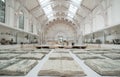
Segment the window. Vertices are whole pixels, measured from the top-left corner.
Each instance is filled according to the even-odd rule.
[[[63,36],[58,36],[60,42],[63,42]]]
[[[24,29],[24,14],[21,10],[19,13],[19,27],[20,29]]]
[[[31,31],[33,34],[33,23],[31,26]]]
[[[5,0],[0,0],[0,22],[1,22],[5,23]]]

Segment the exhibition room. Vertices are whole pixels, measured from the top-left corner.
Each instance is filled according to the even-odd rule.
[[[120,77],[120,0],[0,0],[0,77]]]

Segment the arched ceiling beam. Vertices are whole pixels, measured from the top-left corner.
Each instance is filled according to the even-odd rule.
[[[56,19],[58,18],[63,19],[61,18],[67,19],[67,20],[72,22],[74,25],[73,25],[76,29],[78,31],[80,27],[79,26],[76,22],[76,20],[73,20],[73,18],[68,17],[70,18],[66,17],[58,16],[57,17],[53,17],[54,19],[50,21],[49,20],[45,22],[48,23],[46,24],[42,24],[43,26],[42,27],[43,29],[48,26],[46,25],[49,24],[49,22],[53,22],[55,18]]]
[[[47,24],[49,25],[45,25],[41,27],[43,28],[41,29],[46,30],[48,27],[49,26],[52,24],[53,25],[55,23],[59,23],[55,21],[60,20],[61,20],[65,22],[67,23],[65,24],[68,24],[75,29],[76,32],[80,31],[79,30],[79,26],[78,26],[74,24],[70,21],[69,20],[68,18],[66,22],[66,19],[62,18],[60,18],[55,20],[54,20],[49,23]]]
[[[85,8],[91,12],[92,12],[92,9],[90,9],[84,5],[82,3],[81,6]]]
[[[54,11],[50,13],[48,15],[54,14],[54,17],[56,17],[56,13],[64,13],[64,19],[65,17],[68,17],[67,14],[68,14],[68,12],[71,14],[73,13],[69,11],[62,11],[62,12],[61,11]],[[81,16],[81,15],[78,15],[78,14],[75,15],[74,18],[70,18],[78,21],[79,19],[74,19],[74,18],[82,18],[83,19],[84,17]],[[45,14],[42,15],[37,18],[37,19],[42,19],[40,18],[41,17]],[[59,15],[62,16],[62,15]],[[53,17],[53,16],[52,17]],[[70,17],[70,16],[69,17]]]
[[[39,5],[35,7],[28,11],[30,11],[30,12],[40,9],[40,5]],[[42,9],[41,8],[41,10],[42,10]]]

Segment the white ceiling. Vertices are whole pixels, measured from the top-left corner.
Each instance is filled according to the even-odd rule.
[[[77,21],[75,22],[79,22],[82,21],[82,18],[86,17],[102,0],[83,0],[80,5],[77,1],[82,1],[80,0],[41,0],[47,3],[42,4],[41,5],[40,0],[20,0],[31,13],[42,23],[45,23],[51,20],[46,16],[51,15],[51,17],[49,18],[57,19],[58,17],[67,18],[69,12],[71,16],[72,14],[73,16],[72,12],[69,11],[69,8],[71,4],[75,7],[77,7],[77,12],[75,12],[75,14],[72,19]],[[48,6],[49,5],[50,5],[52,9],[52,12],[48,13],[50,14],[45,14],[44,8]],[[69,16],[68,18],[70,18]]]

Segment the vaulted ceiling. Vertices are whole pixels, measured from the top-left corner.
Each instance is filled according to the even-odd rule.
[[[24,6],[30,11],[28,12],[31,12],[42,25],[46,25],[43,23],[47,23],[46,24],[50,22],[48,21],[52,21],[58,18],[62,18],[67,19],[71,21],[76,24],[76,23],[80,23],[92,10],[103,0],[24,0],[25,1],[21,0],[18,0],[22,2],[20,3],[23,3]]]

